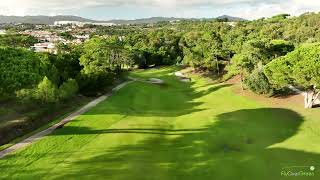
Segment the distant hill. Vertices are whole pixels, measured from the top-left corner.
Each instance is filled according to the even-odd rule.
[[[149,24],[165,21],[171,21],[184,20],[184,18],[165,17],[152,17],[150,18],[146,18],[131,20],[114,20],[106,21],[106,22],[118,24]]]
[[[89,19],[84,18],[76,16],[23,16],[6,16],[0,15],[0,23],[2,24],[17,23],[40,24],[45,24],[50,25],[54,24],[55,21],[69,21],[90,22],[105,23],[126,24],[150,24],[159,22],[163,21],[167,21],[188,20],[203,20],[201,19],[191,18],[189,19],[185,18],[163,17],[156,17],[146,18],[131,20],[122,20],[120,19],[118,20],[100,21]],[[227,19],[230,21],[241,21],[245,20],[241,18],[224,15],[225,16],[220,16],[216,18],[219,19]],[[216,19],[214,18],[207,18],[210,19]]]
[[[229,21],[234,22],[241,21],[245,21],[247,20],[242,18],[236,17],[235,17],[227,15],[223,15],[216,18],[217,19],[221,19],[219,20],[227,19]]]
[[[0,23],[19,23],[38,24],[54,24],[55,21],[71,21],[88,22],[97,22],[94,20],[92,20],[76,16],[6,16],[0,15]]]

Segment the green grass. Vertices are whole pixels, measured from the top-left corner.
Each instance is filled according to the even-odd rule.
[[[0,160],[0,179],[109,179],[137,180],[146,179],[157,179],[161,180],[172,179],[216,179],[220,180],[227,179],[233,180],[238,179],[268,180],[283,179],[320,179],[320,148],[319,117],[309,113],[301,114],[289,109],[274,108],[234,94],[228,85],[221,84],[211,85],[204,79],[195,77],[191,83],[180,82],[170,74],[173,68],[163,68],[159,70],[138,71],[131,75],[143,78],[158,77],[167,81],[165,86],[152,85],[138,82],[132,83],[72,122],[36,143],[5,158]],[[315,165],[314,177],[287,177],[281,176],[281,171],[287,170],[293,172],[300,171],[311,172],[308,166]]]

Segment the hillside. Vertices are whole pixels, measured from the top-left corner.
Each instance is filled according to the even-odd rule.
[[[89,22],[97,22],[94,20],[92,20],[76,16],[5,16],[1,15],[0,18],[0,23],[17,23],[36,24],[54,24],[55,21],[72,21]]]
[[[155,17],[145,18],[130,20],[119,19],[113,20],[104,21],[100,21],[84,18],[76,16],[67,16],[69,15],[59,16],[6,16],[0,15],[0,23],[4,24],[15,23],[37,24],[46,24],[50,25],[54,24],[55,21],[69,21],[90,22],[110,23],[121,24],[150,24],[159,22],[164,21],[168,21],[187,20],[204,20],[201,18],[186,18],[164,17]],[[217,19],[227,19],[230,21],[241,21],[245,20],[241,18],[224,15],[222,16],[217,17]],[[209,18],[205,20],[215,19],[213,18]]]
[[[245,21],[247,20],[239,17],[236,17],[227,15],[223,15],[216,18],[218,19],[222,19],[220,20],[225,19],[227,19],[229,21],[234,21],[232,22],[241,21]]]

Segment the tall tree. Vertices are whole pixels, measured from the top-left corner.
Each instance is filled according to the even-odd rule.
[[[319,97],[320,93],[319,89],[320,81],[320,43],[316,44],[308,44],[296,49],[295,51],[289,53],[285,56],[279,58],[271,62],[267,65],[265,69],[265,73],[270,81],[271,82],[281,88],[289,86],[295,86],[300,88],[304,91],[305,101],[305,108],[312,108],[315,102]]]

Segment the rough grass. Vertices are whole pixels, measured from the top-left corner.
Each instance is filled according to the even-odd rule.
[[[5,102],[0,102],[0,150],[18,140],[26,135],[31,134],[40,127],[45,126],[49,123],[62,116],[76,109],[89,102],[93,98],[83,97],[74,97],[73,99],[59,104],[51,105],[40,105],[35,103],[23,104],[16,101],[12,100]]]
[[[128,180],[155,179],[163,180],[168,179],[220,179],[245,179],[261,180],[280,179],[320,179],[320,173],[317,168],[320,167],[319,118],[306,113],[302,115],[290,109],[269,107],[233,93],[228,85],[222,84],[211,85],[201,78],[193,77],[193,81],[189,83],[181,82],[171,75],[173,68],[163,68],[158,70],[138,71],[132,75],[144,78],[154,77],[164,79],[167,84],[166,88],[159,86],[138,82],[130,84],[93,109],[61,129],[56,130],[53,134],[28,147],[5,158],[0,160],[0,178],[31,179],[120,179]],[[308,172],[311,165],[315,166],[314,176],[308,177],[287,177],[281,176],[281,171],[302,172]]]

